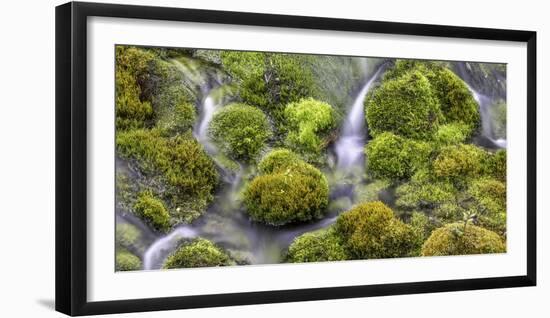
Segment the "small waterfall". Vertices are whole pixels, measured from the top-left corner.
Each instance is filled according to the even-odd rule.
[[[188,239],[193,238],[197,236],[197,232],[188,225],[182,225],[177,228],[167,235],[156,240],[146,251],[143,256],[143,266],[145,270],[149,270],[158,268],[162,267],[162,263],[167,256],[177,245],[181,239]]]
[[[481,119],[481,132],[483,136],[493,143],[495,147],[502,148],[506,148],[507,143],[506,139],[500,138],[495,138],[494,134],[493,125],[493,120],[491,112],[491,106],[493,106],[493,99],[476,91],[467,84],[466,84],[479,106],[479,111]]]
[[[337,158],[337,168],[340,170],[347,170],[352,167],[363,167],[364,148],[366,140],[366,136],[364,106],[364,101],[369,90],[372,84],[377,78],[383,67],[380,67],[375,74],[370,77],[360,91],[355,99],[353,104],[343,124],[342,134],[339,139],[335,144],[335,150]]]

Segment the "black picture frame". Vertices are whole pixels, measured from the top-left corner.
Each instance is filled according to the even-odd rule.
[[[313,17],[202,10],[192,9],[71,2],[56,7],[56,228],[56,310],[69,315],[83,315],[209,307],[376,296],[529,286],[536,286],[536,32],[512,30],[355,20]],[[91,302],[87,301],[87,125],[87,69],[87,18],[92,16],[158,20],[181,21],[255,26],[331,30],[388,34],[523,42],[527,44],[527,159],[525,175],[527,179],[527,259],[527,274],[523,276],[385,284],[360,286],[269,291],[224,294]]]

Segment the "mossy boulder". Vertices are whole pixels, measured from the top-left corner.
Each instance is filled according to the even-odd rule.
[[[134,206],[134,212],[154,228],[159,231],[167,231],[170,227],[170,216],[163,202],[155,197],[149,192],[143,192],[138,195],[137,200]]]
[[[415,60],[397,60],[393,69],[387,72],[384,78],[386,80],[394,80],[402,78],[413,72],[417,72],[423,75],[428,80],[432,93],[436,100],[442,115],[439,119],[441,124],[458,123],[465,125],[467,128],[467,136],[471,136],[480,123],[480,116],[477,103],[465,82],[448,68],[448,64],[441,62],[431,62]]]
[[[208,204],[213,198],[213,193],[218,181],[218,174],[213,161],[206,153],[203,148],[189,133],[170,138],[163,136],[161,129],[136,129],[127,131],[118,132],[116,138],[117,155],[124,159],[134,162],[145,175],[150,178],[159,177],[166,186],[162,188],[163,199],[169,203],[171,213],[174,223],[189,222],[201,215]]]
[[[259,172],[262,174],[268,174],[280,170],[289,166],[294,165],[302,161],[301,157],[290,150],[282,148],[278,148],[271,151],[262,158],[258,165]]]
[[[254,160],[258,155],[271,135],[271,130],[267,118],[262,111],[257,108],[243,104],[232,104],[224,107],[215,113],[209,127],[209,133],[213,140],[218,146],[221,151],[231,158],[248,162]]]
[[[428,164],[431,148],[428,143],[409,139],[399,136],[389,132],[386,132],[379,135],[367,144],[366,149],[366,163],[368,172],[377,178],[394,179],[401,179],[408,178],[418,170]]]
[[[249,183],[244,193],[244,201],[248,214],[253,220],[276,226],[291,223],[308,221],[322,217],[325,213],[328,203],[329,188],[327,179],[318,169],[304,162],[299,162],[289,166],[275,170],[271,173],[258,176]]]
[[[333,227],[303,234],[294,239],[294,240],[289,247],[286,257],[286,261],[293,263],[312,262],[335,261],[339,261],[348,259],[347,253],[341,244],[340,239],[335,233]]]
[[[388,79],[385,78],[381,85],[369,93],[365,101],[366,113],[366,118],[368,125],[370,134],[375,137],[385,132],[391,132],[397,135],[415,139],[430,139],[434,132],[436,131],[442,116],[438,101],[432,90],[429,80],[419,70],[412,70],[399,77]]]
[[[126,249],[132,250],[136,250],[140,249],[141,233],[139,229],[135,226],[129,223],[121,223],[117,222],[115,230],[115,241],[117,245]]]
[[[488,174],[501,181],[506,182],[507,172],[506,174],[507,168],[507,154],[506,150],[502,149],[490,155],[487,161],[486,169]]]
[[[307,157],[314,157],[324,150],[328,143],[325,139],[330,131],[335,127],[334,111],[330,105],[324,102],[316,100],[312,98],[303,99],[298,102],[288,104],[285,109],[284,113],[288,129],[288,133],[285,142],[291,149]]]
[[[397,198],[395,203],[397,208],[401,210],[407,210],[411,211],[416,210],[428,210],[436,208],[441,205],[446,203],[455,201],[457,190],[450,182],[440,181],[427,181],[425,182],[411,181],[397,186],[395,193]]]
[[[470,185],[467,191],[470,196],[475,200],[475,208],[477,211],[476,215],[479,225],[503,235],[506,233],[506,183],[494,179],[486,178],[481,178],[483,179],[474,180]]]
[[[442,148],[440,152],[433,162],[433,171],[437,177],[454,180],[463,179],[469,177],[477,177],[483,174],[486,168],[488,153],[484,150],[474,145],[464,144],[453,145]]]
[[[469,126],[462,123],[453,123],[449,124],[441,125],[435,133],[433,139],[436,146],[441,147],[460,144],[465,142],[469,137],[471,129]]]
[[[192,241],[184,243],[168,256],[163,265],[164,269],[186,268],[199,267],[211,267],[232,265],[233,263],[231,259],[227,253],[219,247],[210,241],[202,238],[198,238]]]
[[[142,98],[142,87],[140,84],[148,79],[150,65],[156,56],[153,53],[139,48],[127,46],[116,46],[115,51],[115,97],[116,129],[126,129],[144,127],[153,117],[153,108],[150,101]]]
[[[335,225],[336,233],[342,238],[343,244],[346,250],[351,257],[357,259],[372,259],[402,257],[417,255],[422,240],[412,226],[404,223],[395,217],[393,211],[380,201],[360,204],[348,211],[343,213],[339,216]]]
[[[458,255],[475,254],[502,253],[506,251],[506,244],[498,234],[484,228],[469,224],[465,228],[463,223],[452,223],[444,226],[433,231],[430,236],[423,245],[422,250],[422,256],[429,256]]]
[[[131,271],[140,270],[142,267],[142,263],[139,257],[124,249],[119,249],[121,250],[117,250],[115,257],[115,271]]]

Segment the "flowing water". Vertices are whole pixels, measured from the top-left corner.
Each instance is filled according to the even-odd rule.
[[[208,126],[215,112],[228,102],[218,99],[216,92],[223,84],[223,77],[216,71],[199,73],[193,65],[187,65],[179,61],[174,61],[177,67],[187,75],[192,74],[192,82],[185,85],[195,85],[199,95],[199,119],[193,131],[194,136],[214,159],[222,176],[222,185],[205,213],[193,223],[178,226],[164,236],[149,235],[146,243],[148,247],[142,252],[144,269],[149,270],[159,269],[167,256],[175,249],[182,240],[203,237],[223,247],[236,259],[251,264],[270,264],[282,262],[283,252],[296,237],[304,233],[327,227],[334,223],[339,213],[351,207],[354,201],[354,189],[358,179],[364,174],[364,149],[368,134],[365,124],[364,101],[373,84],[384,71],[386,65],[378,66],[371,76],[366,76],[356,96],[348,107],[348,112],[342,124],[340,137],[333,145],[333,150],[336,157],[336,166],[330,171],[325,171],[331,180],[330,200],[345,202],[338,208],[332,208],[323,219],[306,224],[273,227],[250,221],[239,200],[249,168],[240,163],[238,171],[230,171],[217,162],[218,149],[211,141],[208,135]],[[479,105],[482,119],[482,134],[499,147],[505,147],[505,141],[492,139],[492,129],[488,107],[492,104],[492,99],[480,94],[471,89]],[[147,227],[137,218],[117,213],[117,221],[132,223],[140,228]],[[370,59],[365,59],[367,68]]]

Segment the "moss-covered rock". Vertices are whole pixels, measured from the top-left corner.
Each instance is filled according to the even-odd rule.
[[[431,148],[428,143],[407,139],[389,132],[386,132],[379,135],[367,144],[366,149],[366,160],[368,172],[377,178],[394,179],[401,179],[409,177],[422,167],[428,164]]]
[[[138,257],[127,250],[123,249],[119,249],[116,253],[115,260],[115,271],[131,271],[140,270],[142,267],[142,263],[139,257]]]
[[[401,185],[396,188],[396,207],[402,210],[407,210],[411,211],[416,210],[431,210],[445,203],[454,202],[457,191],[451,183],[443,181],[427,181],[425,182],[411,181]]]
[[[506,233],[506,183],[494,179],[486,178],[481,178],[483,179],[474,180],[470,185],[467,191],[470,196],[475,200],[476,215],[478,223],[485,228],[489,229],[503,235]]]
[[[331,227],[327,229],[323,229],[308,233],[303,234],[295,239],[289,247],[286,257],[287,261],[292,263],[311,262],[336,261],[344,260],[348,259],[347,253],[341,244],[340,239]]]
[[[290,148],[308,158],[314,158],[318,156],[328,144],[325,138],[327,137],[329,131],[334,128],[335,124],[334,112],[332,108],[329,104],[311,98],[307,98],[287,105],[284,112],[285,117],[288,127],[288,133],[285,142]]]
[[[150,101],[142,99],[142,88],[140,84],[147,80],[149,67],[155,57],[152,53],[145,50],[134,47],[124,46],[116,46],[115,59],[115,98],[116,120],[116,128],[121,130],[126,129],[144,127],[147,121],[151,120],[153,116],[153,109]]]
[[[343,213],[339,216],[335,225],[336,233],[342,238],[343,244],[349,254],[352,258],[365,259],[371,259],[401,257],[411,256],[417,254],[422,241],[412,226],[404,223],[395,217],[392,210],[381,202],[370,202],[358,205],[348,211]]]
[[[380,200],[380,193],[384,190],[388,189],[391,184],[388,180],[375,180],[365,185],[357,185],[355,188],[355,201],[359,203],[371,202]]]
[[[433,163],[433,171],[437,177],[451,179],[451,180],[462,179],[468,177],[477,177],[483,174],[486,168],[486,164],[488,153],[482,149],[473,145],[463,144],[445,147],[444,147],[436,158]]]
[[[460,144],[466,141],[470,134],[471,129],[469,126],[462,123],[453,123],[449,124],[441,125],[436,132],[433,139],[435,143],[438,147]]]
[[[192,241],[184,243],[168,256],[163,265],[163,269],[187,268],[196,267],[211,267],[232,265],[233,263],[231,259],[227,253],[210,241],[202,238],[198,238]]]
[[[384,80],[381,85],[369,93],[365,101],[366,113],[366,118],[368,125],[370,134],[375,137],[385,132],[389,132],[406,137],[417,139],[429,139],[437,129],[439,123],[442,118],[439,102],[432,91],[429,80],[420,71],[412,70],[399,77]]]
[[[243,104],[232,104],[224,107],[215,113],[209,127],[209,133],[220,149],[223,152],[228,156],[237,160],[250,161],[255,159],[263,148],[266,141],[271,135],[271,130],[267,119],[263,112],[257,108]]]
[[[491,176],[501,181],[506,182],[507,172],[506,174],[507,168],[507,154],[506,150],[502,149],[490,155],[487,161],[486,168],[486,172]]]
[[[153,196],[153,194],[149,192],[143,192],[138,195],[137,201],[134,206],[135,213],[148,223],[154,228],[159,231],[167,231],[170,227],[170,216],[164,205],[163,201],[160,200]]]
[[[115,232],[115,241],[117,245],[123,248],[132,250],[136,250],[140,248],[141,233],[139,229],[135,226],[131,224],[127,223],[121,223],[117,222]]]
[[[117,153],[120,157],[136,163],[142,172],[149,177],[159,176],[167,186],[162,188],[163,197],[170,205],[170,210],[173,223],[189,222],[202,214],[207,205],[213,198],[213,193],[218,181],[218,175],[213,161],[206,153],[201,145],[189,134],[181,135],[171,138],[164,137],[159,129],[137,129],[117,133],[116,139]]]
[[[498,234],[489,230],[470,224],[465,227],[463,223],[453,223],[434,230],[430,236],[423,245],[422,250],[422,256],[429,256],[455,255],[476,254],[501,253],[506,252],[506,246],[504,242]]]
[[[386,73],[385,80],[394,80],[402,78],[411,72],[417,72],[425,76],[430,85],[431,91],[437,102],[443,116],[439,118],[442,124],[449,123],[460,123],[464,125],[467,130],[465,130],[467,136],[471,136],[475,129],[479,126],[480,116],[477,103],[464,81],[449,69],[447,64],[442,62],[433,62],[414,60],[397,60],[393,69]]]
[[[261,174],[269,174],[280,170],[292,165],[295,165],[303,160],[295,153],[290,150],[282,148],[278,148],[271,151],[263,157],[258,166],[259,170]]]
[[[244,202],[248,213],[253,220],[276,226],[290,223],[307,221],[322,217],[327,209],[329,191],[327,179],[318,169],[304,162],[299,162],[290,166],[276,170],[272,173],[258,176],[249,183],[244,193]]]

